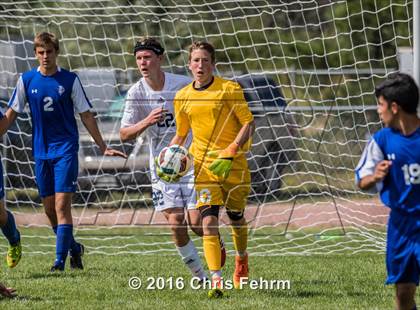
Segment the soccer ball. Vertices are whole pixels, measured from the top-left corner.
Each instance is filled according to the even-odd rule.
[[[186,174],[190,168],[192,163],[192,159],[188,151],[185,147],[178,145],[171,145],[171,146],[163,148],[158,157],[158,164],[162,172],[170,176],[182,176]]]

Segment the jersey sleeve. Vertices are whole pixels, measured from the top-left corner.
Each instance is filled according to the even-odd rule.
[[[235,86],[233,88],[231,95],[232,100],[230,100],[231,105],[232,103],[232,108],[235,115],[238,119],[242,126],[248,123],[249,123],[253,120],[253,116],[249,109],[247,101],[245,99],[243,91],[240,85],[236,83],[235,82]]]
[[[139,97],[138,99],[132,87],[128,92],[125,100],[124,111],[121,122],[121,128],[129,127],[134,125],[145,117],[142,112],[140,107]]]
[[[357,185],[361,179],[369,175],[373,175],[375,170],[376,165],[380,162],[385,159],[383,152],[374,138],[372,138],[368,143],[365,148],[363,152],[359,162],[355,170],[355,180]],[[382,182],[378,182],[376,188],[378,192],[382,187]]]
[[[75,113],[82,113],[87,111],[91,109],[93,107],[92,106],[88,99],[81,83],[78,77],[76,76],[75,81],[74,79],[73,86],[71,96],[74,106]]]
[[[185,137],[188,133],[190,128],[189,119],[183,107],[183,101],[179,92],[175,95],[174,102],[174,109],[176,125],[176,135],[181,137]]]
[[[20,76],[11,98],[10,99],[8,105],[8,107],[12,109],[16,112],[19,113],[23,113],[26,103],[27,102],[25,89],[22,76]]]

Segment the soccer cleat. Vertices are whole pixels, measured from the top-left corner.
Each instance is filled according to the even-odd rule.
[[[233,277],[234,286],[237,290],[241,288],[240,282],[241,284],[241,279],[247,279],[249,274],[248,263],[248,254],[244,255],[246,256],[240,257],[238,254],[235,258],[235,269]]]
[[[57,265],[55,264],[51,267],[50,272],[54,273],[55,272],[63,272],[64,270],[64,265]]]
[[[71,253],[70,258],[70,268],[73,269],[79,269],[83,270],[84,269],[82,259],[83,254],[84,256],[84,247],[83,245],[79,243],[80,248],[80,252],[78,253]]]
[[[221,268],[223,268],[225,264],[226,260],[226,251],[224,242],[220,235],[219,234],[219,238],[221,250]]]
[[[223,285],[222,281],[223,281],[221,277],[215,276],[213,277],[212,278],[212,287],[208,292],[208,298],[220,298],[224,296],[222,289]]]
[[[19,262],[21,258],[22,254],[22,248],[20,242],[13,246],[11,245],[10,244],[7,252],[6,260],[9,268],[14,268]]]

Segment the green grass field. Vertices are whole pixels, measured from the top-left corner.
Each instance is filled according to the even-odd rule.
[[[22,229],[24,250],[34,252],[43,244],[41,251],[47,250],[48,254],[25,254],[18,266],[10,271],[3,262],[0,281],[18,289],[18,297],[12,300],[0,299],[0,309],[50,309],[54,308],[69,309],[137,309],[141,308],[150,309],[259,309],[264,308],[275,309],[393,309],[394,288],[384,286],[385,273],[384,254],[352,254],[301,256],[250,256],[251,278],[270,280],[290,280],[290,290],[262,289],[226,290],[227,296],[221,299],[211,300],[207,299],[207,290],[195,290],[190,287],[190,275],[178,256],[165,253],[158,253],[151,255],[103,255],[86,253],[84,271],[72,271],[68,269],[62,274],[50,274],[49,270],[54,258],[54,238],[45,239],[33,238],[34,235],[51,236],[47,229]],[[150,283],[149,277],[154,278],[161,277],[166,280],[166,289],[146,290],[145,286]],[[135,276],[143,280],[143,287],[137,290],[129,289],[128,279]],[[229,254],[224,272],[225,277],[230,278],[233,272],[233,256]],[[95,232],[96,236],[105,235],[121,234],[125,229],[107,230]],[[169,288],[170,277],[184,283],[184,289]],[[165,235],[152,237],[157,240],[169,241],[171,237]],[[77,236],[86,237],[90,232],[81,231]],[[1,238],[1,249],[5,251],[6,242]],[[136,231],[136,229],[128,229],[127,235]],[[89,241],[87,245],[93,246],[94,241]]]

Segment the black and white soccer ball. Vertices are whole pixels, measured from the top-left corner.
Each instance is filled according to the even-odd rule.
[[[158,163],[160,168],[162,172],[170,176],[182,176],[186,174],[190,168],[192,164],[192,158],[186,148],[182,146],[178,145],[172,145],[167,147],[163,148],[158,157]]]

